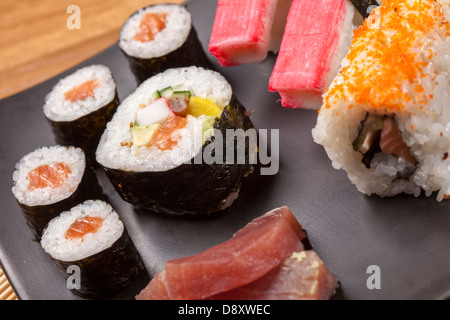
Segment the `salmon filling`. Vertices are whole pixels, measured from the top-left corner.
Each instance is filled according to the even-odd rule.
[[[376,154],[381,152],[386,154],[390,154],[403,159],[409,164],[415,167],[417,162],[417,161],[412,154],[410,149],[404,141],[400,131],[396,122],[393,117],[375,115],[368,113],[365,120],[362,122],[361,129],[356,139],[353,143],[353,147],[355,151],[359,151],[363,156],[362,162],[368,168],[370,168],[372,160]],[[409,178],[414,172],[414,170],[408,170],[408,172],[399,173],[401,178]]]
[[[42,165],[34,169],[28,173],[27,178],[30,183],[28,187],[29,190],[32,191],[36,189],[47,188],[45,187],[55,188],[59,186],[64,183],[68,176],[71,172],[69,168],[65,163],[60,163],[54,162],[47,165]]]
[[[71,102],[74,102],[79,100],[83,101],[87,99],[89,97],[93,97],[94,95],[94,91],[99,85],[99,83],[97,79],[93,80],[87,81],[76,87],[64,93],[65,99]]]
[[[133,40],[144,42],[149,42],[153,40],[158,33],[165,29],[166,25],[166,20],[167,14],[163,13],[146,13],[142,19],[139,27],[139,31],[133,38]]]
[[[155,133],[151,141],[150,145],[155,145],[162,151],[166,150],[170,150],[177,146],[178,142],[176,139],[173,139],[172,134],[177,130],[184,128],[187,124],[187,119],[183,117],[174,115],[168,118],[164,124],[164,125],[159,128]]]
[[[96,233],[101,227],[103,223],[103,219],[99,217],[84,216],[84,217],[74,222],[65,233],[65,238],[70,240],[83,238],[87,234],[92,233]]]

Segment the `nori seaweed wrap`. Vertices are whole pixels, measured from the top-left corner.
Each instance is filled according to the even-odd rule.
[[[381,0],[351,0],[351,1],[354,6],[363,17],[363,18],[367,18],[370,14],[373,8],[378,6],[381,4]]]
[[[51,221],[45,230],[41,242],[42,247],[56,264],[63,272],[69,289],[80,297],[91,299],[104,299],[111,298],[132,283],[145,269],[140,256],[118,215],[108,203],[98,200],[89,200],[63,213]]]
[[[110,70],[106,66],[98,65],[93,65],[79,69],[72,74],[59,81],[45,99],[44,112],[54,134],[56,143],[62,145],[80,147],[85,151],[89,164],[94,167],[98,166],[95,161],[95,151],[101,136],[107,124],[111,119],[119,104],[119,100],[116,85]]]
[[[36,239],[40,239],[43,231],[49,221],[61,213],[91,198],[104,198],[103,193],[96,176],[91,167],[87,165],[84,152],[80,148],[57,146],[38,148],[22,158],[16,165],[16,169],[13,175],[13,186],[12,190],[29,227],[32,231]]]
[[[120,32],[119,47],[127,59],[138,84],[155,75],[170,68],[193,66],[199,66],[211,69],[212,65],[203,49],[191,20],[191,15],[184,5],[172,4],[160,4],[158,5],[151,5],[141,9],[132,14],[124,24]]]
[[[231,87],[222,75],[214,71],[195,67],[168,70],[146,81],[122,103],[101,139],[97,153],[97,160],[104,168],[108,177],[121,197],[126,201],[143,208],[172,215],[191,214],[207,214],[225,209],[231,205],[238,195],[242,179],[253,170],[252,152],[256,152],[257,144],[250,134],[241,142],[237,135],[231,138],[233,144],[227,143],[228,134],[241,132],[243,137],[253,126],[245,109],[232,92]],[[184,92],[189,89],[190,97],[185,117],[171,115],[172,100],[163,97],[152,101],[150,92],[157,91],[170,86]],[[185,123],[167,139],[177,141],[172,148],[161,148],[160,134],[175,119]],[[140,142],[137,129],[151,134],[146,140]],[[168,115],[159,124],[153,122],[164,116],[165,105],[169,106]],[[212,157],[215,161],[206,161],[205,156]],[[234,159],[230,161],[230,151]]]

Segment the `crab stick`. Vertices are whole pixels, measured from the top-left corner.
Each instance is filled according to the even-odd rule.
[[[278,0],[218,0],[215,18],[209,45],[209,50],[212,55],[216,57],[219,63],[223,66],[233,66],[251,63],[261,62],[267,57],[269,49],[270,37],[276,10]]]
[[[269,82],[269,91],[279,93],[283,107],[293,108],[319,109],[322,103],[322,94],[337,74],[342,60],[345,56],[351,43],[353,31],[353,24],[354,8],[349,0],[294,0],[290,8],[286,26],[277,60]]]

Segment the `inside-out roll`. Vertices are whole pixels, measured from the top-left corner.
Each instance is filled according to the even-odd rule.
[[[316,142],[324,146],[334,168],[346,170],[351,181],[364,193],[390,197],[400,193],[419,195],[423,189],[428,197],[437,190],[437,200],[450,196],[450,168],[449,164],[450,140],[448,125],[450,118],[449,98],[450,64],[448,57],[450,51],[449,24],[450,13],[447,6],[432,0],[413,1],[383,0],[383,5],[375,9],[356,32],[350,51],[343,63],[340,72],[325,94],[323,103],[313,135]]]
[[[96,153],[97,160],[105,169],[108,176],[123,199],[139,206],[158,211],[175,214],[192,213],[209,213],[223,209],[235,199],[243,177],[251,171],[251,164],[225,163],[193,163],[192,159],[204,149],[213,139],[215,128],[225,133],[226,129],[240,129],[245,130],[253,126],[244,108],[234,96],[230,84],[218,72],[196,67],[170,69],[151,78],[138,87],[136,91],[124,100],[103,135]]]

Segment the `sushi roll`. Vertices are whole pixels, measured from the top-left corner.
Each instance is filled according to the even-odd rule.
[[[383,5],[375,9],[356,32],[350,51],[344,61],[340,72],[326,92],[313,134],[314,140],[325,148],[334,168],[345,170],[360,192],[388,197],[403,193],[419,196],[424,191],[426,197],[437,191],[437,201],[450,196],[450,135],[449,131],[450,111],[449,98],[450,86],[450,63],[448,59],[450,39],[449,8],[438,1],[430,0],[401,1],[397,0],[383,0]]]
[[[353,33],[353,26],[354,8],[348,0],[294,0],[290,8],[285,31],[275,65],[269,81],[269,91],[279,93],[283,107],[293,108],[320,109],[323,94],[326,89],[338,72],[340,64],[348,51]]]
[[[93,171],[86,163],[85,154],[80,148],[59,146],[53,146],[39,148],[23,157],[16,165],[13,175],[13,184],[12,191],[24,215],[29,226],[38,240],[48,222],[62,212],[92,197],[102,197],[102,190]]]
[[[191,14],[184,5],[172,4],[160,4],[158,5],[151,5],[141,9],[132,14],[124,24],[120,32],[119,39],[119,47],[124,54],[136,79],[139,84],[152,76],[169,68],[183,67],[193,65],[195,66],[210,67],[210,62],[207,57],[198,38],[196,31],[193,26]]]
[[[108,203],[98,200],[89,200],[74,207],[68,211],[63,212],[58,216],[51,220],[44,232],[41,241],[42,247],[45,251],[63,272],[66,278],[73,274],[67,269],[75,270],[74,266],[79,268],[80,283],[73,283],[72,291],[82,297],[92,299],[103,299],[112,297],[131,284],[144,269],[143,263],[139,254],[118,215]]]
[[[373,9],[381,5],[382,0],[351,0],[352,3],[357,10],[361,15],[363,18],[367,18],[369,16]]]
[[[196,67],[170,69],[149,79],[139,86],[136,91],[124,100],[102,136],[97,152],[97,160],[104,168],[108,177],[123,199],[139,207],[175,215],[209,213],[225,209],[236,199],[243,177],[249,174],[253,169],[250,158],[251,143],[228,145],[235,155],[242,154],[247,158],[240,163],[236,161],[226,162],[224,157],[214,161],[203,161],[203,155],[208,153],[208,147],[225,150],[226,132],[240,129],[243,132],[254,127],[245,109],[233,94],[230,85],[222,75],[214,71]],[[215,141],[217,131],[225,138]]]
[[[112,117],[118,106],[119,102],[116,85],[110,70],[108,67],[101,65],[92,65],[80,69],[60,80],[46,97],[43,109],[45,115],[50,124],[55,137],[56,143],[60,145],[73,146],[81,148],[85,151],[89,164],[96,166],[95,159],[95,152],[99,139],[105,128],[107,123]]]

